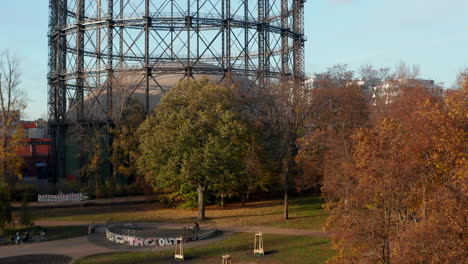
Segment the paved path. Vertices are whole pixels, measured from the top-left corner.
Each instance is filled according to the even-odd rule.
[[[70,256],[74,260],[90,255],[102,253],[107,252],[113,252],[113,250],[108,248],[99,246],[89,242],[87,236],[75,238],[45,242],[39,243],[18,245],[6,246],[0,247],[0,256],[4,257],[8,257],[24,255],[39,254],[53,254]]]
[[[0,247],[0,256],[5,257],[35,254],[54,254],[70,256],[74,260],[82,258],[86,256],[103,253],[123,251],[118,249],[107,247],[91,242],[88,236],[74,238],[30,244],[7,246]],[[225,231],[224,234],[231,232],[245,232],[250,233],[261,232],[265,234],[276,234],[302,236],[312,236],[327,237],[331,234],[327,232],[312,230],[292,229],[271,227],[255,226],[236,226],[232,227],[220,227],[219,230]],[[70,221],[37,221],[36,224],[42,226],[57,226],[80,225],[88,225],[92,222]],[[187,243],[186,247],[188,248],[201,246],[213,243],[224,239],[223,234],[209,239]],[[164,228],[182,228],[188,224],[164,223],[160,223],[157,227]],[[146,248],[142,250],[160,251],[172,249],[172,245],[165,247],[160,247]],[[125,251],[141,251],[143,248],[136,248],[134,249],[125,249]],[[92,236],[102,235],[104,234],[97,234]]]
[[[116,248],[108,247],[91,242],[91,238],[87,236],[82,236],[82,237],[38,243],[7,246],[0,247],[0,258],[25,255],[44,254],[52,254],[70,256],[74,261],[90,255],[124,251],[158,251],[173,250],[174,246],[153,247],[149,248],[136,247],[134,248],[126,248],[123,250]],[[219,235],[211,238],[192,242],[186,244],[184,248],[190,248],[202,246],[217,242],[222,240],[226,237],[223,235]],[[91,236],[99,236],[103,238],[105,234],[95,234]]]
[[[261,232],[267,234],[294,235],[292,236],[306,236],[329,237],[331,233],[318,230],[298,229],[280,228],[276,227],[256,226],[222,226],[216,228],[222,231],[233,232],[241,232],[250,233]],[[35,224],[39,226],[61,226],[80,225],[89,226],[93,222],[85,221],[36,221]],[[157,223],[160,228],[176,229],[186,227],[188,224],[176,223]],[[97,222],[94,224],[106,224],[103,222]],[[150,225],[154,226],[155,222]],[[143,223],[139,225],[144,225]]]

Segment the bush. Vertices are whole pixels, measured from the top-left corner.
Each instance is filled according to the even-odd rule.
[[[37,201],[38,190],[35,184],[18,182],[15,185],[11,190],[11,200],[14,201],[21,201],[24,199],[24,195],[25,193],[29,194],[27,196],[28,202],[32,202]]]
[[[30,200],[30,194],[27,192],[26,191],[23,195],[22,203],[21,206],[21,210],[20,223],[25,226],[28,227],[30,227],[34,225],[34,217],[33,217],[31,208],[28,205],[28,200]]]
[[[60,191],[65,194],[72,193],[76,193],[80,192],[81,186],[81,184],[77,181],[62,180],[56,183],[56,190],[59,191]]]
[[[12,221],[12,210],[10,202],[10,194],[6,183],[0,182],[0,235],[2,235],[3,234],[5,230],[5,226]]]

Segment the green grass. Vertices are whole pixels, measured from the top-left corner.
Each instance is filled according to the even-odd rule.
[[[253,243],[254,235],[245,233],[236,233],[225,240],[211,245],[188,249],[185,249],[185,255],[186,259],[183,263],[199,264],[206,263],[221,263],[221,256],[226,253],[226,245],[228,249],[227,253],[231,255],[233,259],[233,263],[250,263],[268,264],[297,263],[321,264],[334,255],[334,251],[332,250],[328,239],[324,238],[296,236],[274,235],[264,235],[265,256],[253,256]],[[126,252],[101,254],[87,257],[76,262],[78,264],[143,264],[174,263],[173,249],[170,250],[161,252]]]
[[[291,200],[289,214],[291,219],[287,221],[283,220],[282,200],[275,200],[249,203],[244,207],[237,203],[232,204],[228,204],[224,210],[214,206],[208,207],[206,213],[208,219],[206,223],[213,224],[220,226],[245,225],[262,225],[266,226],[290,228],[320,230],[327,216],[321,207],[323,203],[319,197],[307,197],[296,198]],[[84,221],[105,222],[109,221],[118,222],[167,222],[190,223],[197,219],[197,210],[169,208],[163,208],[156,204],[144,204],[142,205],[98,207],[70,208],[39,210],[35,210],[35,216],[41,220],[66,221]]]
[[[88,234],[88,227],[86,226],[53,226],[51,227],[47,227],[47,239],[50,240],[56,240],[70,238],[82,236],[84,236]]]
[[[82,236],[87,235],[88,230],[86,226],[52,226],[46,227],[47,233],[47,241],[64,239]],[[23,233],[27,230],[29,230],[30,234],[34,235],[34,234],[39,232],[40,227],[35,226],[30,228],[18,227],[12,227],[6,228],[5,232],[5,236],[8,237],[15,235],[17,231],[18,232]]]
[[[282,219],[264,224],[267,226],[296,229],[304,229],[321,230],[323,224],[326,220],[327,216],[322,207],[323,203],[322,199],[318,197],[304,197],[300,198],[292,199],[290,204],[289,211],[289,218],[291,219],[286,220]],[[282,207],[281,210],[276,211],[276,213],[282,216],[283,212]]]

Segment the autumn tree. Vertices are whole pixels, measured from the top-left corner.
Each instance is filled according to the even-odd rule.
[[[108,169],[106,162],[109,150],[109,142],[107,129],[108,128],[99,124],[83,123],[74,130],[74,137],[80,146],[80,150],[77,156],[81,164],[80,171],[82,187],[86,193],[88,192],[99,198],[107,196],[107,192],[111,191],[106,184],[107,180],[105,176],[109,170]]]
[[[330,209],[331,216],[326,226],[333,231],[333,243],[339,252],[329,263],[456,263],[466,258],[466,212],[467,201],[466,190],[466,141],[466,92],[462,91],[450,92],[445,99],[434,95],[426,88],[411,87],[403,88],[399,96],[389,106],[387,115],[376,120],[371,127],[359,129],[352,137],[354,144],[351,160],[343,165],[339,180],[346,183],[346,189],[336,187],[337,179],[333,174],[327,175],[322,189],[327,200],[326,207]]]
[[[310,112],[305,121],[306,134],[298,140],[300,149],[296,160],[299,164],[302,172],[296,180],[297,187],[301,191],[312,189],[317,191],[321,188],[323,174],[334,175],[335,187],[342,190],[345,185],[344,178],[336,179],[341,173],[341,164],[351,161],[353,145],[351,136],[357,128],[366,126],[369,116],[369,96],[366,89],[355,80],[355,73],[351,71],[344,65],[337,65],[320,74],[311,92],[310,101]],[[372,67],[366,67],[367,78],[375,83],[376,74]]]
[[[0,136],[1,140],[0,147],[0,233],[2,233],[6,224],[12,220],[10,198],[10,191],[17,179],[22,176],[21,171],[24,162],[22,158],[16,154],[15,150],[19,147],[24,144],[24,131],[20,126],[20,119],[26,105],[23,93],[20,87],[21,81],[21,72],[18,60],[7,52],[0,56]]]
[[[273,172],[279,176],[283,193],[283,219],[289,219],[289,194],[292,184],[298,173],[298,168],[295,159],[298,150],[297,141],[304,133],[304,121],[310,111],[310,106],[309,102],[310,96],[310,90],[301,82],[285,80],[277,84],[270,83],[266,88],[260,91],[263,100],[259,102],[258,106],[260,119],[268,139],[265,145],[270,158],[265,161],[273,168]]]
[[[122,111],[118,112],[119,118],[115,119],[113,125],[110,129],[110,136],[112,137],[110,149],[110,161],[112,165],[111,185],[114,190],[119,189],[119,186],[128,184],[136,181],[140,186],[144,185],[143,180],[139,176],[138,169],[136,164],[139,154],[139,140],[137,134],[138,127],[144,120],[146,115],[142,106],[138,101],[128,97],[122,107]]]
[[[25,97],[20,87],[21,81],[21,70],[18,60],[7,52],[0,59],[0,135],[1,139],[0,150],[0,169],[1,181],[5,182],[11,187],[19,176],[21,176],[21,171],[23,164],[23,159],[16,154],[15,150],[24,143],[24,131],[20,126],[21,117],[26,106]]]
[[[90,104],[85,115],[92,122],[81,122],[74,130],[74,137],[80,150],[78,156],[80,162],[82,179],[82,185],[91,192],[99,196],[112,196],[121,194],[125,187],[133,183],[138,182],[139,187],[144,187],[143,182],[137,171],[136,160],[138,156],[138,147],[139,143],[136,131],[145,118],[146,114],[140,102],[133,96],[135,91],[140,86],[141,76],[132,74],[110,75],[103,87],[112,86],[112,96],[108,96],[103,90],[88,95],[89,99],[93,96],[99,97],[94,100],[102,100],[100,104],[91,104],[91,100],[85,100],[85,104]]]
[[[426,154],[425,164],[428,169],[424,179],[424,186],[419,190],[414,190],[415,194],[422,191],[422,200],[419,205],[418,221],[409,222],[403,230],[393,258],[396,263],[466,263],[468,259],[468,240],[466,236],[468,229],[467,222],[468,214],[466,209],[468,205],[468,163],[466,153],[466,137],[468,130],[468,71],[460,73],[460,83],[458,89],[446,91],[443,102],[438,107],[426,102],[425,108],[421,114],[428,119],[416,124],[423,132],[428,133],[426,141],[431,142],[431,149]]]
[[[163,98],[161,104],[157,106],[154,113],[139,128],[141,155],[138,164],[140,171],[146,175],[146,180],[157,192],[177,192],[181,186],[188,186],[197,190],[198,198],[199,220],[205,219],[205,203],[207,191],[216,187],[218,191],[226,191],[219,187],[228,182],[232,184],[235,179],[243,177],[245,172],[244,161],[248,151],[250,132],[250,124],[241,115],[233,93],[232,88],[213,84],[206,79],[198,81],[185,81],[172,88]]]

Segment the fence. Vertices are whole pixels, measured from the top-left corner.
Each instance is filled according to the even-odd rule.
[[[39,203],[58,202],[60,202],[81,201],[89,199],[87,195],[85,194],[80,193],[76,194],[69,194],[49,195],[38,195],[38,201]]]

